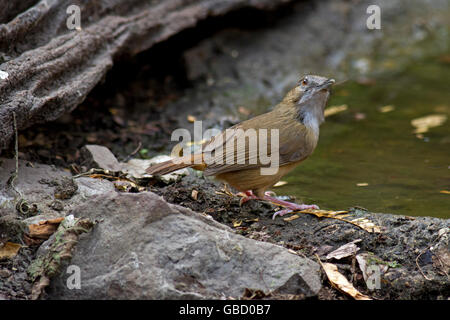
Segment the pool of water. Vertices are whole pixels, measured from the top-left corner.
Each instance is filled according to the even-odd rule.
[[[328,117],[321,127],[320,140],[314,154],[283,179],[288,182],[285,186],[273,189],[278,194],[289,194],[306,203],[315,203],[323,209],[334,209],[339,210],[358,205],[372,211],[417,216],[431,216],[445,218],[450,218],[450,195],[444,192],[450,190],[450,76],[448,56],[439,56],[417,61],[399,71],[375,77],[372,82],[363,84],[355,81],[349,81],[336,87],[329,102],[329,106],[347,104],[347,110]],[[447,119],[444,123],[425,132],[422,137],[415,136],[411,120],[433,114],[446,115]]]

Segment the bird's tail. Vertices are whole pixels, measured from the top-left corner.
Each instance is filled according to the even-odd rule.
[[[193,167],[194,169],[201,170],[205,169],[205,165],[203,162],[203,154],[196,154],[194,155],[189,155],[171,160],[166,161],[152,165],[146,169],[147,173],[158,176],[167,174],[172,172],[178,170],[189,167]]]

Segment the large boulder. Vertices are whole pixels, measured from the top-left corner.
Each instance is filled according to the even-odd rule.
[[[83,236],[76,247],[71,264],[80,267],[81,288],[69,290],[66,284],[69,274],[63,273],[57,278],[53,280],[49,292],[51,299],[179,299],[238,298],[242,296],[246,288],[261,290],[267,293],[274,291],[280,294],[291,294],[303,297],[316,296],[321,287],[319,265],[312,260],[290,253],[287,249],[273,244],[252,240],[236,234],[232,230],[204,215],[179,206],[169,204],[153,193],[145,192],[138,194],[127,193],[98,195],[72,211],[74,215],[91,219],[99,222],[91,233]]]

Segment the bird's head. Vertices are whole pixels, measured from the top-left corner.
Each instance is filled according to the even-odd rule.
[[[335,80],[315,75],[306,75],[299,80],[298,85],[298,91],[300,96],[298,101],[298,105],[304,103],[316,97],[322,97],[322,99],[326,101],[329,95],[331,87],[335,82]]]
[[[284,104],[295,108],[300,122],[306,114],[316,117],[319,121],[320,124],[324,119],[323,112],[330,94],[331,87],[335,82],[335,80],[315,75],[306,75],[301,78],[298,83],[286,96],[283,100]]]

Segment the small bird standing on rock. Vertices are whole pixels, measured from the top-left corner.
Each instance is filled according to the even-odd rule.
[[[266,190],[272,186],[304,160],[313,152],[318,142],[319,134],[319,126],[324,120],[324,109],[330,94],[330,89],[335,80],[313,75],[308,75],[301,78],[297,86],[290,90],[281,102],[271,111],[240,123],[226,130],[203,144],[200,153],[192,154],[150,166],[145,172],[154,175],[163,175],[184,168],[189,167],[203,171],[206,176],[214,176],[218,179],[224,181],[236,189],[246,194],[241,203],[253,199],[266,200],[286,208],[273,214],[281,216],[289,212],[308,209],[319,209],[316,205],[301,205],[281,200],[271,196]]]

